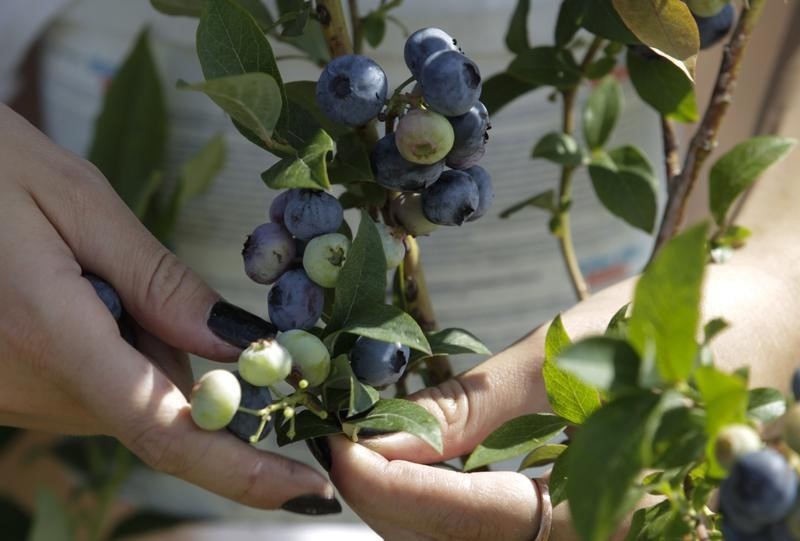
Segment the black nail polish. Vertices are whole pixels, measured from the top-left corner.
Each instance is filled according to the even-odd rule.
[[[361,428],[358,432],[359,439],[367,439],[375,437],[383,436],[390,433],[389,431],[369,428]]]
[[[319,438],[306,439],[306,445],[312,454],[317,461],[326,471],[330,472],[332,465],[332,457],[330,447],[326,438],[321,437]]]
[[[278,330],[275,326],[255,315],[224,301],[219,301],[212,308],[207,324],[213,333],[231,345],[244,349],[254,342],[260,339],[273,339],[276,335]]]
[[[318,495],[305,495],[289,500],[280,507],[284,510],[295,513],[307,515],[323,515],[340,513],[342,510],[340,502],[335,498],[327,499]]]

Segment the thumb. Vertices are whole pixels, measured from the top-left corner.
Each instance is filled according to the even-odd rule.
[[[275,327],[262,319],[220,300],[220,296],[153,236],[127,207],[98,170],[86,162],[75,160],[68,181],[56,184],[67,188],[42,190],[37,199],[44,212],[62,236],[83,268],[101,276],[117,290],[126,309],[143,328],[173,347],[211,359],[226,360],[235,358],[240,350],[259,338],[272,338],[276,333]]]
[[[517,416],[549,409],[540,372],[542,343],[538,333],[533,333],[475,368],[435,387],[427,388],[411,395],[407,398],[427,409],[440,423],[443,441],[443,453],[439,454],[423,441],[407,433],[394,433],[390,435],[362,438],[361,443],[390,460],[405,459],[420,463],[432,463],[457,457],[471,451],[505,421]]]

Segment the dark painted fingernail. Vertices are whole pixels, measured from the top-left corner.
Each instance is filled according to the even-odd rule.
[[[389,431],[381,430],[369,428],[361,428],[358,432],[359,439],[367,439],[375,437],[383,436],[392,433]]]
[[[321,438],[306,439],[306,445],[312,454],[317,461],[326,471],[330,472],[332,465],[332,459],[331,450],[327,440],[327,438],[319,437]]]
[[[257,316],[225,301],[219,301],[213,306],[207,323],[212,332],[227,343],[243,349],[248,347],[251,343],[261,339],[273,339],[277,333],[277,327]]]
[[[323,515],[340,513],[342,510],[340,502],[335,498],[328,499],[318,495],[305,495],[289,500],[280,507],[284,510],[295,513],[306,515]]]

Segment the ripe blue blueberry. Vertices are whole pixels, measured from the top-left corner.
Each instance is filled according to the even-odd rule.
[[[350,353],[350,360],[352,369],[358,380],[371,386],[380,387],[395,383],[400,379],[408,363],[410,352],[409,348],[400,344],[381,341],[365,337],[358,337]]]
[[[244,380],[238,372],[233,372],[239,382],[241,389],[241,397],[240,406],[250,409],[259,410],[264,408],[272,403],[272,397],[268,388],[255,386]],[[250,438],[256,434],[261,421],[260,417],[244,412],[237,411],[233,418],[225,428],[243,441],[250,442]],[[258,440],[260,441],[265,438],[273,427],[274,423],[274,416],[264,428]]]
[[[271,322],[281,331],[293,329],[302,329],[307,330],[313,327],[322,315],[324,304],[324,289],[312,281],[303,269],[292,269],[283,274],[272,287],[268,295],[268,311]]]
[[[720,527],[724,541],[772,541],[770,528],[764,528],[752,533],[745,532],[741,531],[727,519],[722,519]]]
[[[458,169],[465,169],[476,163],[483,155],[488,137],[487,131],[491,128],[487,108],[479,101],[466,114],[448,118],[454,130],[454,143],[446,158],[446,164],[450,167]]]
[[[794,371],[791,382],[791,389],[794,397],[796,401],[800,401],[800,367]]]
[[[407,40],[404,47],[404,58],[407,66],[414,77],[419,78],[420,71],[426,60],[434,53],[447,50],[452,51],[459,51],[456,40],[439,28],[423,28],[412,33]]]
[[[386,74],[377,63],[364,56],[351,54],[335,58],[326,65],[316,85],[316,97],[322,111],[333,121],[351,126],[362,126],[378,115],[387,97],[388,85]]]
[[[729,2],[717,14],[710,17],[705,17],[695,16],[699,31],[700,37],[700,49],[706,49],[712,47],[723,39],[729,32],[733,26],[735,17],[735,10]]]
[[[370,156],[372,169],[377,183],[388,189],[397,191],[410,192],[423,190],[427,186],[435,182],[444,169],[444,159],[432,164],[421,164],[413,163],[403,158],[397,147],[394,133],[390,133],[379,140],[373,148]]]
[[[107,282],[95,274],[89,273],[83,273],[83,277],[90,282],[98,296],[111,313],[115,320],[119,320],[122,314],[122,303],[115,289]]]
[[[272,200],[269,210],[269,218],[271,222],[283,225],[284,221],[284,215],[286,206],[292,194],[297,189],[292,189],[290,190],[286,190],[282,192]]]
[[[292,192],[286,204],[284,215],[284,225],[289,232],[299,239],[307,241],[317,236],[337,231],[343,222],[343,208],[337,199],[325,191],[309,189],[302,189]]]
[[[466,221],[474,221],[483,216],[488,211],[492,204],[494,199],[494,193],[490,174],[483,168],[476,165],[464,171],[470,176],[478,188],[479,196],[479,204],[471,216]]]
[[[247,238],[242,249],[245,272],[249,278],[258,283],[267,284],[274,282],[288,269],[294,260],[296,255],[295,241],[284,227],[275,223],[266,223],[258,226]]]
[[[429,57],[423,66],[419,80],[425,102],[433,110],[447,116],[457,116],[468,113],[472,107],[476,105],[480,96],[482,87],[482,81],[479,69],[475,63],[461,53],[454,51],[441,51]]]
[[[465,172],[456,170],[450,170],[444,172],[435,183],[422,193],[422,209],[425,216],[430,222],[441,225],[460,225],[472,215],[478,208],[480,201],[480,195],[478,187],[470,175]]]
[[[771,448],[765,448],[760,450],[742,455],[735,462],[728,477],[722,482],[720,489],[720,501],[724,516],[739,530],[746,533],[753,533],[770,524],[777,522],[786,516],[792,507],[797,493],[798,475],[779,452]]]

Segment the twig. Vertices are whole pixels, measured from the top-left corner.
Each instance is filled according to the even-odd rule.
[[[732,36],[723,53],[723,57],[710,102],[700,125],[692,140],[684,162],[683,169],[672,185],[651,256],[651,260],[668,240],[677,233],[682,222],[687,201],[702,167],[709,155],[716,145],[718,132],[735,90],[744,52],[750,36],[763,10],[766,0],[750,0],[749,6],[745,6]]]
[[[363,26],[359,15],[358,0],[348,0],[348,4],[350,13],[350,19],[352,28],[353,44],[353,50],[356,54],[360,54],[362,51],[364,38],[363,31]]]
[[[673,183],[680,173],[680,161],[678,153],[677,138],[672,122],[662,114],[661,120],[666,180],[669,191]]]

